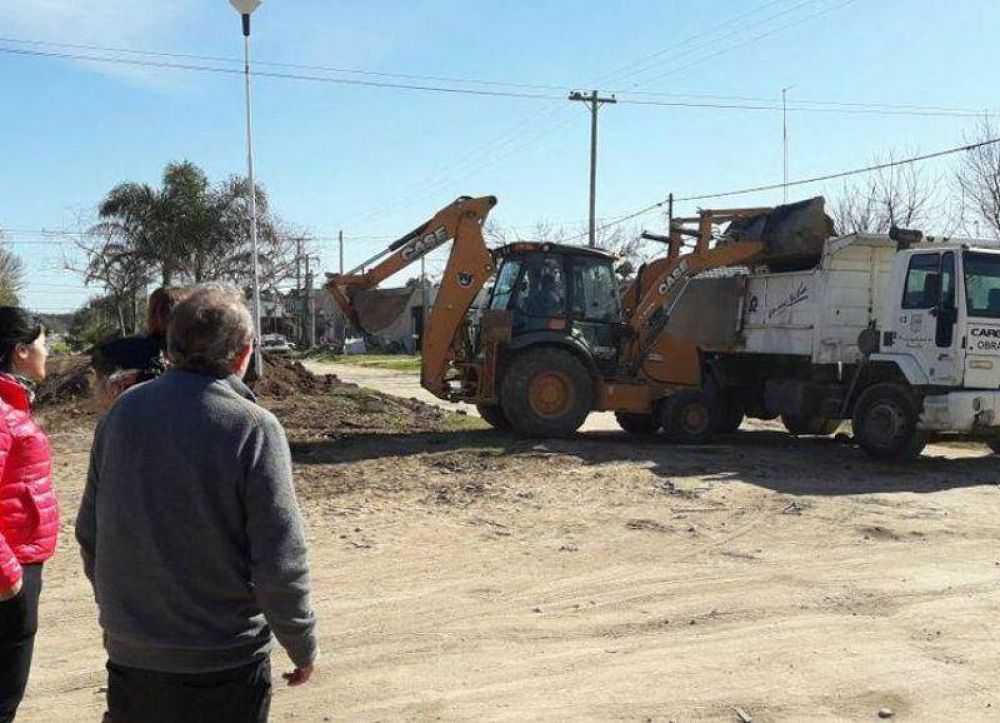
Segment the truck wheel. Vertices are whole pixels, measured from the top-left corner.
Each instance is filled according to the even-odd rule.
[[[721,400],[718,404],[717,425],[716,432],[724,434],[735,433],[740,427],[745,417],[744,407],[738,402]]]
[[[619,412],[614,415],[619,425],[624,431],[634,435],[651,435],[656,433],[660,429],[661,423],[658,415],[653,413],[645,414]]]
[[[855,438],[863,449],[873,458],[889,461],[905,460],[917,457],[927,443],[929,435],[917,429],[919,418],[919,408],[917,402],[907,390],[896,384],[883,383],[873,385],[862,393],[856,403],[853,424]]]
[[[589,374],[581,362],[569,352],[560,349],[544,347],[526,351],[515,358],[505,374],[501,386],[501,404],[506,418],[517,433],[530,437],[568,437],[580,427],[592,408],[594,393],[594,386]]]
[[[482,419],[495,429],[504,432],[511,432],[512,426],[506,417],[501,407],[498,405],[478,404],[476,408]]]
[[[821,436],[828,436],[835,433],[841,425],[841,420],[833,420],[820,416],[804,417],[797,415],[781,415],[781,420],[787,431],[794,436],[804,436],[808,435]]]
[[[662,404],[662,425],[669,441],[684,444],[703,444],[709,442],[715,433],[717,425],[717,414],[715,406],[704,393],[693,391],[681,391],[668,396]]]

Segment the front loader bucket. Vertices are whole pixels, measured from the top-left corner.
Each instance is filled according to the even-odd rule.
[[[388,328],[401,319],[407,311],[411,299],[418,290],[406,288],[404,289],[388,289],[356,290],[351,295],[351,300],[361,331],[368,334],[376,334]]]
[[[827,239],[834,235],[834,224],[824,209],[824,198],[820,196],[800,202],[778,206],[768,212],[733,220],[723,236],[732,241],[763,241],[765,245],[763,260],[772,265],[788,264],[805,268],[818,262]]]

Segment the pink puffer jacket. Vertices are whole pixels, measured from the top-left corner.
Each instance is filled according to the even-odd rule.
[[[0,590],[8,590],[21,580],[21,564],[41,563],[50,558],[55,551],[59,528],[59,511],[51,480],[52,467],[51,450],[47,437],[31,417],[28,391],[10,374],[0,374]]]

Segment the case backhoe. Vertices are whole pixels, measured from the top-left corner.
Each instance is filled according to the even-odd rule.
[[[496,201],[496,197],[461,197],[352,273],[330,275],[326,287],[354,326],[370,334],[392,322],[369,292],[409,264],[450,241],[453,246],[424,332],[421,385],[441,399],[473,403],[491,426],[534,437],[563,437],[575,432],[591,411],[613,410],[625,430],[639,433],[664,428],[670,437],[691,443],[707,439],[715,429],[716,413],[703,382],[698,348],[664,334],[676,304],[693,276],[708,270],[746,263],[764,249],[758,241],[710,247],[712,216],[701,218],[693,250],[683,254],[684,233],[671,231],[667,256],[643,267],[623,296],[611,253],[589,248],[537,242],[516,242],[491,251],[484,241],[482,227]],[[469,309],[489,279],[495,279],[486,307],[474,319]]]

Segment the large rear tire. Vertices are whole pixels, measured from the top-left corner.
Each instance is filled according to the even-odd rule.
[[[518,434],[539,438],[572,436],[582,424],[593,407],[594,384],[584,365],[570,352],[550,347],[525,350],[514,359],[504,375],[501,387],[501,404],[506,418]]]
[[[512,431],[512,426],[499,405],[478,404],[476,408],[482,419],[495,429],[499,431],[506,432]]]
[[[877,460],[898,461],[915,458],[921,453],[929,438],[928,434],[917,429],[919,418],[919,404],[909,391],[897,384],[883,383],[873,385],[864,391],[857,400],[853,422],[855,438],[864,451]]]
[[[787,431],[794,436],[828,436],[834,434],[841,425],[841,421],[829,419],[821,416],[804,417],[796,415],[786,415],[782,414],[781,420]]]
[[[661,421],[656,413],[644,414],[621,412],[617,412],[615,416],[618,423],[624,431],[634,435],[645,436],[654,434],[660,429]]]
[[[661,416],[663,428],[669,441],[682,444],[704,444],[711,440],[717,430],[717,410],[709,396],[699,391],[681,391],[672,394],[665,399],[662,404]]]

